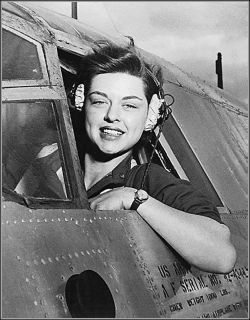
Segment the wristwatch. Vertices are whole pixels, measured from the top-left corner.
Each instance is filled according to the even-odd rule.
[[[148,200],[149,196],[147,192],[144,190],[140,189],[135,192],[134,200],[131,205],[130,210],[137,210],[138,207],[143,203]]]

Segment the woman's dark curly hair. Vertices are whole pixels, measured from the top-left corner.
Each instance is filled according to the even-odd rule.
[[[92,79],[97,75],[101,74],[110,73],[115,73],[120,72],[125,73],[141,78],[144,84],[145,95],[149,104],[153,94],[158,93],[158,87],[149,72],[153,73],[153,68],[143,60],[140,56],[136,51],[134,47],[122,47],[112,44],[106,41],[103,45],[98,45],[96,49],[93,49],[93,53],[87,55],[82,58],[80,62],[79,71],[75,85],[75,89],[80,83],[83,83],[85,87],[86,92],[88,92],[91,84]],[[158,81],[161,81],[161,73],[159,68],[157,74]]]

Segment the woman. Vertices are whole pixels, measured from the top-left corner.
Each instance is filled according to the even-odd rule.
[[[133,49],[107,45],[98,49],[92,54],[85,57],[82,62],[82,69],[73,90],[76,108],[83,107],[85,129],[88,140],[84,154],[84,178],[91,209],[96,210],[136,210],[150,225],[158,233],[190,264],[208,272],[227,273],[231,271],[236,261],[236,252],[230,241],[230,230],[222,223],[217,210],[214,205],[199,192],[193,189],[189,182],[176,178],[160,166],[151,163],[147,176],[144,177],[146,164],[133,166],[133,152],[145,131],[153,130],[156,125],[162,102],[159,98],[159,92],[158,83],[149,67]],[[142,189],[140,189],[144,178],[145,182]]]

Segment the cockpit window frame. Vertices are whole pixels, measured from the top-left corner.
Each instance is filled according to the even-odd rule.
[[[44,70],[45,78],[41,80],[33,80],[9,81],[2,84],[2,101],[11,102],[18,101],[18,102],[35,100],[38,101],[53,101],[59,121],[62,146],[62,151],[67,178],[70,184],[72,195],[72,199],[53,199],[25,197],[24,201],[20,200],[15,192],[3,192],[4,199],[19,203],[26,204],[30,207],[38,209],[40,208],[47,209],[89,209],[89,205],[86,191],[84,185],[83,174],[76,148],[76,144],[70,116],[69,112],[69,108],[61,74],[60,63],[57,54],[57,46],[53,34],[43,27],[39,25],[35,25],[18,17],[13,18],[10,14],[5,12],[3,19],[3,28],[16,34],[34,43],[38,43],[41,49],[39,54],[41,54],[41,66]]]
[[[18,79],[2,80],[2,86],[3,88],[14,87],[21,87],[38,86],[42,86],[49,85],[49,77],[46,66],[46,63],[42,46],[42,44],[30,37],[25,35],[22,33],[16,30],[5,25],[3,25],[3,29],[10,32],[23,39],[35,45],[36,47],[42,75],[42,79]]]
[[[58,147],[60,156],[64,179],[65,185],[67,192],[67,198],[63,199],[51,198],[43,197],[23,196],[27,205],[32,208],[60,208],[64,209],[69,208],[82,208],[87,209],[88,207],[86,194],[80,193],[74,178],[75,175],[73,162],[77,156],[71,153],[70,148],[70,144],[72,144],[73,137],[66,130],[66,126],[64,120],[64,116],[62,112],[62,100],[44,99],[33,99],[11,100],[7,101],[11,103],[19,102],[17,103],[28,102],[26,103],[35,102],[47,102],[51,103],[58,135]],[[20,199],[23,195],[18,195]]]

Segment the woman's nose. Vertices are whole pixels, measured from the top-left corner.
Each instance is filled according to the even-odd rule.
[[[107,122],[111,122],[120,121],[120,112],[119,108],[117,104],[111,104],[107,110],[107,112],[104,118]]]

